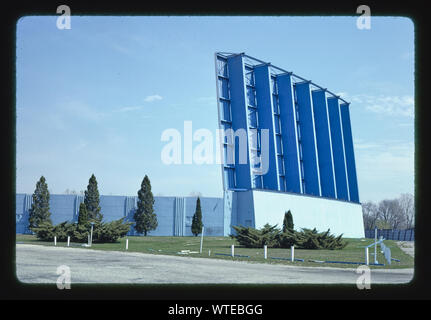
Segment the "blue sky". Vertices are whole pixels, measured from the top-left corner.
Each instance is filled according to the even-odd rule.
[[[345,17],[74,17],[72,7],[71,30],[61,30],[56,27],[57,16],[25,17],[17,22],[16,65],[17,74],[16,165],[16,192],[32,193],[40,176],[45,175],[51,193],[62,193],[66,190],[84,190],[92,173],[97,176],[100,194],[135,195],[145,174],[150,176],[154,194],[184,196],[196,191],[205,196],[222,197],[222,181],[220,164],[197,164],[164,165],[159,154],[167,142],[160,141],[163,130],[174,128],[183,133],[183,121],[192,120],[194,130],[205,128],[215,133],[217,122],[214,52],[243,52],[293,72],[339,94],[351,103],[351,116],[361,201],[378,201],[414,191],[414,24],[410,19],[398,17],[372,17],[370,30],[361,30],[356,27],[357,16]]]

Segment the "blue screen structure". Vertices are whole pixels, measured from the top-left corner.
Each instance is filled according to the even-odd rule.
[[[324,88],[308,80],[274,65],[242,53],[215,53],[219,126],[226,138],[222,147],[225,161],[222,165],[223,185],[225,191],[265,190],[301,194],[345,201],[360,203],[355,161],[353,139],[348,102]],[[234,152],[234,161],[226,162],[228,149]],[[241,157],[249,161],[238,161]]]

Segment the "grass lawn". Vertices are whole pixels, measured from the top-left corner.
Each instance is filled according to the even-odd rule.
[[[374,243],[373,239],[359,239],[347,238],[348,244],[343,250],[315,250],[295,249],[295,258],[304,259],[304,262],[297,261],[291,262],[287,260],[275,259],[271,259],[271,257],[290,259],[290,249],[278,249],[268,248],[268,259],[264,260],[264,254],[263,249],[246,248],[239,246],[236,241],[228,237],[204,237],[202,254],[199,254],[200,244],[200,237],[157,237],[153,236],[141,237],[129,236],[128,252],[141,252],[145,253],[173,255],[179,256],[180,250],[189,250],[196,253],[185,254],[185,256],[200,257],[214,259],[223,259],[256,262],[261,263],[273,263],[303,266],[327,266],[338,267],[355,268],[359,265],[332,263],[321,263],[311,262],[308,260],[333,261],[343,261],[360,262],[364,263],[365,259],[364,251],[364,246]],[[391,249],[392,258],[400,260],[400,262],[395,261],[389,266],[378,249],[377,259],[379,263],[384,263],[386,266],[369,266],[372,268],[414,268],[414,259],[402,251],[397,245],[395,241],[389,240],[385,240],[385,244]],[[126,237],[119,239],[118,243],[93,243],[91,249],[111,251],[125,251]],[[41,245],[53,246],[54,242],[46,242],[40,241],[33,235],[26,235],[16,234],[16,243],[38,244]],[[226,254],[230,255],[232,243],[235,245],[235,255],[249,256],[247,257],[237,257],[233,258],[225,255],[217,255],[217,253]],[[374,249],[369,249],[369,259],[370,263],[374,263]],[[70,246],[86,249],[79,244],[73,242]],[[66,247],[66,242],[57,242],[57,246]]]

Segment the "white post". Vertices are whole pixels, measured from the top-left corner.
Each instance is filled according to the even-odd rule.
[[[200,253],[202,253],[203,238],[204,230],[204,226],[202,226],[201,236],[200,247]]]
[[[291,262],[294,262],[294,246],[291,246]]]
[[[88,246],[90,246],[90,235],[88,235]]]
[[[267,245],[264,245],[264,259],[267,259]]]
[[[67,241],[67,247],[71,246],[70,245],[70,236],[68,236]]]
[[[211,254],[211,250],[208,251],[208,256],[212,255]]]
[[[58,237],[54,236],[54,246],[56,246],[57,242],[57,238]]]
[[[232,243],[231,248],[231,256],[234,257],[234,246]]]
[[[366,265],[369,265],[369,251],[368,249],[370,248],[366,247],[365,250],[365,261]]]
[[[126,238],[126,250],[128,250],[128,238]]]
[[[375,229],[375,238],[374,253],[374,263],[376,264],[378,263],[377,258],[377,226]]]

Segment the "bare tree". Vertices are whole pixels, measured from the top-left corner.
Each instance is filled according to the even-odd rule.
[[[398,200],[399,200],[400,209],[405,219],[405,228],[409,229],[414,227],[415,210],[414,203],[414,197],[412,194],[406,193],[405,194],[401,194],[401,195]]]
[[[74,190],[66,189],[63,193],[63,194],[72,195],[79,195],[84,196],[84,190],[79,191],[79,194],[78,192]]]
[[[70,195],[69,194],[75,195],[79,194],[74,190],[72,190],[66,189],[64,192],[64,194]]]
[[[406,217],[401,204],[400,198],[396,198],[398,199],[384,200],[380,202],[378,208],[380,215],[380,219],[383,224],[389,228],[394,229],[400,229],[405,228],[406,222]]]
[[[376,223],[379,218],[379,213],[377,205],[370,201],[367,202],[362,204],[362,208],[364,224],[364,228],[367,229],[373,229],[376,227]]]
[[[381,228],[391,228],[391,221],[393,204],[394,200],[389,200],[385,199],[385,200],[380,201],[378,205],[379,219],[380,224]]]
[[[386,229],[386,228],[395,229],[399,229],[412,228],[414,225],[414,199],[413,195],[406,193],[395,199],[385,199],[376,204],[370,201],[362,204],[362,209],[365,229],[372,229],[376,227]]]
[[[197,191],[193,191],[189,193],[189,196],[192,197],[202,197],[202,193]]]
[[[392,229],[400,229],[404,228],[405,224],[405,217],[402,212],[399,199],[394,199],[396,200],[392,201],[391,212],[390,222]]]

